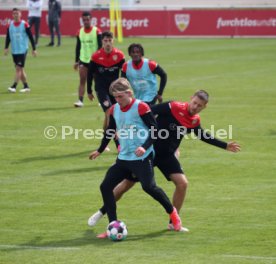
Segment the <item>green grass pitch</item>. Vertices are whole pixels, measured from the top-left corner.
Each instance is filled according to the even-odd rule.
[[[85,108],[75,109],[73,105],[77,98],[78,74],[73,71],[75,38],[63,38],[61,47],[47,48],[48,38],[42,38],[38,51],[38,58],[33,58],[29,52],[26,64],[29,84],[32,90],[30,94],[9,94],[7,88],[13,83],[14,71],[11,55],[5,57],[1,55],[0,70],[1,140],[0,193],[0,264],[93,263],[146,263],[160,264],[164,263],[211,264],[261,264],[276,263],[276,190],[275,186],[276,126],[276,39],[174,39],[126,38],[122,44],[115,44],[127,54],[127,46],[134,41],[144,44],[146,57],[156,60],[168,73],[168,82],[163,99],[188,100],[196,89],[206,89],[210,94],[210,103],[201,115],[203,128],[227,129],[232,126],[233,139],[241,144],[243,151],[235,155],[196,140],[188,139],[182,142],[180,159],[189,181],[189,187],[186,202],[181,214],[184,225],[191,229],[189,234],[166,231],[168,218],[161,207],[141,190],[138,184],[118,202],[118,218],[127,224],[129,233],[126,241],[118,243],[97,239],[95,235],[105,230],[108,221],[105,217],[93,230],[87,226],[87,218],[99,208],[102,203],[99,186],[109,166],[114,162],[116,155],[114,144],[110,144],[111,152],[105,153],[94,161],[88,161],[88,154],[100,144],[100,139],[86,139],[82,132],[102,127],[103,113],[97,102],[90,103],[85,97]],[[171,198],[174,187],[156,170],[156,180]],[[47,126],[55,126],[59,135],[54,139],[45,139],[44,130]],[[70,126],[78,132],[61,139],[62,126]],[[4,37],[0,42],[4,48]]]

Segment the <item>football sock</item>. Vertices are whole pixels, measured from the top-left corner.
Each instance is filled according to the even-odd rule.
[[[28,83],[27,85],[27,81],[26,83],[23,83],[24,87],[24,89],[27,88],[29,88]]]
[[[99,210],[103,215],[107,213],[106,212],[104,205],[103,207],[99,209]]]
[[[12,88],[16,88],[17,84],[17,82],[14,82],[12,86],[10,87]]]
[[[83,102],[83,96],[79,96],[79,101]]]

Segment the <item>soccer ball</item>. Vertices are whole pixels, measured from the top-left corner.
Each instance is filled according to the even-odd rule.
[[[108,238],[112,240],[113,241],[121,241],[125,239],[126,239],[128,233],[127,228],[124,222],[116,220],[109,223],[109,225],[107,227],[107,234]]]

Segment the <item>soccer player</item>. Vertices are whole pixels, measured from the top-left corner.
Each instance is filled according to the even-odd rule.
[[[61,37],[60,28],[61,14],[62,10],[61,3],[59,0],[48,0],[48,25],[51,37],[49,44],[46,46],[50,47],[54,46],[54,42],[55,32],[57,35],[58,41],[57,46],[58,48],[61,44]]]
[[[110,108],[110,117],[108,127],[104,134],[100,147],[95,151],[90,154],[89,159],[96,159],[103,151],[112,137],[118,136],[121,148],[116,161],[108,170],[104,179],[100,186],[101,191],[105,208],[110,222],[117,220],[116,203],[113,192],[114,187],[125,179],[132,179],[133,177],[141,183],[143,190],[159,202],[170,216],[174,230],[179,231],[181,227],[181,220],[178,215],[177,211],[172,205],[169,199],[162,189],[157,186],[154,179],[153,162],[153,147],[154,131],[157,131],[156,126],[156,121],[148,105],[141,101],[133,98],[131,87],[126,78],[120,78],[111,84],[110,88],[110,92],[114,97],[117,103]],[[100,238],[106,237],[106,233],[99,235]],[[152,128],[152,133],[149,132]]]
[[[132,58],[123,65],[121,77],[126,77],[130,82],[134,92],[134,97],[143,101],[150,105],[154,105],[158,99],[159,104],[162,102],[162,95],[167,82],[167,74],[155,61],[144,58],[144,47],[140,44],[132,43],[128,48],[128,54]],[[158,85],[156,75],[160,77],[159,89],[157,91]]]
[[[83,99],[85,91],[85,87],[87,78],[88,69],[91,57],[92,54],[102,47],[102,38],[101,40],[102,35],[101,30],[95,26],[91,26],[91,14],[88,12],[83,12],[82,17],[83,27],[78,31],[77,36],[77,40],[75,52],[76,56],[75,55],[75,60],[74,69],[79,71],[79,75],[80,81],[78,89],[79,100],[73,104],[76,107],[83,107]]]
[[[168,181],[172,181],[176,187],[173,196],[172,203],[179,213],[184,201],[188,184],[188,181],[175,154],[176,149],[178,148],[185,134],[188,134],[194,132],[201,141],[232,152],[236,152],[240,151],[240,145],[235,142],[224,142],[215,138],[202,128],[201,125],[199,113],[206,107],[209,99],[208,92],[201,90],[195,93],[191,98],[190,102],[181,102],[173,101],[156,105],[151,107],[153,114],[157,115],[157,123],[159,130],[163,129],[168,132],[167,137],[162,138],[158,137],[154,144],[155,154],[154,163],[159,169]],[[136,182],[128,179],[123,181],[114,189],[114,193],[116,200],[120,199],[124,193],[132,187]],[[99,221],[105,212],[105,208],[103,207],[88,219],[88,226],[94,226]],[[184,226],[180,231],[188,231]],[[172,229],[171,222],[167,228]]]
[[[34,24],[35,36],[35,41],[36,47],[38,44],[39,34],[40,28],[40,24],[42,12],[43,0],[27,0],[27,7],[29,11],[28,14],[28,22],[30,26],[31,29]]]
[[[28,48],[28,37],[30,41],[32,46],[32,52],[33,56],[37,56],[36,50],[35,43],[28,23],[21,19],[21,11],[17,8],[13,8],[12,13],[13,19],[10,23],[6,35],[4,55],[8,55],[8,49],[10,42],[11,44],[11,51],[16,70],[14,82],[8,89],[9,92],[14,93],[16,92],[16,88],[19,81],[21,80],[24,86],[20,91],[21,93],[30,92],[30,89],[27,82],[27,77],[24,69],[25,61],[27,56]]]
[[[113,37],[113,33],[108,31],[102,32],[102,48],[97,51],[92,55],[89,67],[87,78],[87,93],[90,100],[93,100],[94,97],[92,91],[92,83],[94,78],[95,85],[94,86],[98,100],[105,114],[103,129],[105,130],[107,127],[109,116],[109,111],[107,111],[116,101],[114,97],[109,93],[109,88],[112,82],[119,78],[122,66],[125,61],[125,57],[123,52],[113,46],[114,42]],[[118,149],[119,147],[119,142],[115,139],[115,143]]]

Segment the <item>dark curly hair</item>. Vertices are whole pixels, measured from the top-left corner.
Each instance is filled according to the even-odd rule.
[[[142,45],[138,43],[132,43],[128,48],[128,52],[129,56],[130,54],[134,49],[134,48],[138,48],[140,51],[143,57],[144,55],[144,49]]]

